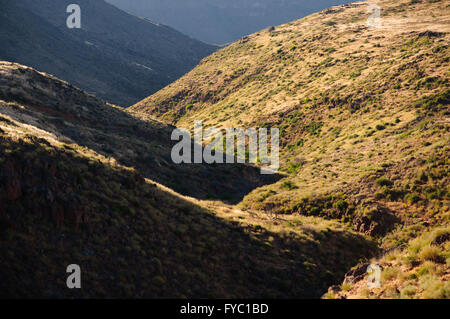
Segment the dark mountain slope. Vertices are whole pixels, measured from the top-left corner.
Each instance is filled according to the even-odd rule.
[[[267,0],[230,0],[224,1],[218,0],[105,0],[136,15],[143,16],[168,25],[189,35],[210,43],[227,43],[235,41],[243,36],[263,29],[272,25],[277,25],[291,21],[334,5],[350,2],[343,0],[285,0],[281,1]]]
[[[50,143],[48,139],[28,133],[12,136],[4,124],[8,119],[1,116],[0,147],[1,174],[0,180],[0,297],[148,297],[198,297],[317,297],[326,290],[327,285],[334,284],[343,276],[345,269],[370,252],[364,239],[360,236],[342,231],[329,231],[325,238],[319,231],[309,229],[305,237],[292,234],[278,235],[263,229],[243,228],[217,217],[205,210],[157,188],[128,169],[111,164],[92,152],[74,150]],[[71,264],[79,264],[82,271],[82,290],[69,290],[66,286],[66,267]],[[356,248],[342,253],[334,249],[335,245]]]
[[[121,164],[134,168],[142,175],[165,185],[183,194],[200,198],[220,199],[238,202],[254,188],[278,180],[278,176],[262,176],[257,168],[241,165],[192,165],[188,164],[178,165],[173,163],[171,157],[172,146],[176,143],[170,139],[174,127],[152,121],[142,121],[133,117],[121,109],[110,105],[96,98],[67,83],[28,67],[6,62],[0,62],[0,98],[14,106],[18,103],[27,107],[18,107],[2,108],[0,112],[15,119],[51,133],[68,145],[76,145],[74,147],[86,147]]]
[[[345,270],[360,258],[373,252],[372,245],[365,238],[329,222],[314,223],[292,232],[278,232],[217,217],[214,213],[146,179],[141,175],[167,178],[171,174],[194,192],[213,187],[210,179],[222,176],[211,167],[211,178],[204,177],[205,168],[179,168],[163,163],[169,128],[155,122],[139,122],[125,113],[66,83],[22,65],[1,62],[0,67],[0,297],[7,297],[229,297],[317,297],[324,293],[328,285],[337,283],[343,277]],[[82,272],[82,289],[69,290],[66,286],[66,267],[70,264],[79,264]],[[132,161],[134,151],[152,157],[146,163],[148,168],[119,164]],[[226,175],[242,179],[246,171],[238,175],[228,171]],[[201,184],[196,182],[196,173],[202,177]],[[339,252],[338,247],[353,248]]]
[[[12,1],[1,0],[0,39],[2,45],[0,49],[0,59],[26,64],[55,75],[118,105],[127,106],[147,95],[163,87],[195,66],[200,59],[214,51],[214,47],[192,39],[168,27],[156,24],[130,15],[102,1],[84,0],[77,2],[81,8],[81,29],[68,29],[66,25],[67,14],[65,9],[71,1],[60,0],[54,1],[30,1],[26,0]]]

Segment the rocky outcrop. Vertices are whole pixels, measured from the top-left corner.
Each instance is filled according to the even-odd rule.
[[[26,159],[11,156],[6,158],[0,168],[0,218],[6,220],[14,219],[16,214],[30,214],[37,218],[46,217],[52,219],[55,224],[60,227],[66,224],[77,228],[84,223],[88,223],[89,219],[90,213],[86,205],[79,195],[73,190],[77,188],[75,177],[68,175],[61,171],[58,171],[56,161],[49,159]]]

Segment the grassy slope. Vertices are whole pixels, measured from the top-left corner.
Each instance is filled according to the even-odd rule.
[[[208,173],[205,169],[184,168],[159,165],[150,160],[139,165],[132,155],[124,155],[141,150],[162,163],[165,150],[170,149],[165,132],[171,129],[157,122],[142,122],[132,118],[120,109],[104,103],[65,82],[22,65],[0,62],[0,296],[8,297],[318,297],[326,291],[328,286],[342,279],[346,269],[374,251],[374,245],[366,238],[337,223],[312,217],[297,218],[289,225],[276,228],[264,221],[252,223],[227,217],[228,213],[179,194],[144,177],[158,177],[167,182],[163,175],[185,173],[184,185],[201,188],[193,176]],[[73,291],[66,288],[66,267],[74,262],[82,268],[82,289]],[[220,168],[210,167],[208,172],[220,180]],[[203,187],[212,187],[207,179],[202,179]],[[338,247],[353,247],[344,251]],[[148,149],[153,143],[159,147]],[[226,175],[233,174],[226,168]]]
[[[183,194],[199,198],[220,199],[235,202],[256,187],[272,181],[274,177],[263,179],[256,168],[242,166],[219,165],[215,167],[208,165],[174,165],[171,159],[171,148],[174,143],[170,137],[174,128],[154,121],[142,121],[130,116],[119,108],[110,105],[66,83],[34,70],[20,65],[0,62],[0,98],[10,103],[8,108],[4,108],[2,112],[21,122],[27,123],[49,132],[58,137],[71,148],[87,147],[121,164],[136,168],[144,177],[153,179]]]
[[[412,238],[406,235],[403,241],[389,241],[385,235],[404,225],[414,225],[424,232],[449,222],[449,125],[449,25],[450,7],[445,1],[409,1],[376,1],[382,10],[382,29],[366,28],[367,3],[357,3],[333,8],[271,30],[261,31],[229,46],[202,60],[199,66],[179,80],[132,107],[129,112],[143,118],[154,118],[183,127],[192,128],[194,120],[202,119],[210,127],[280,127],[282,134],[282,170],[289,176],[275,184],[257,189],[244,198],[239,208],[257,214],[301,216],[307,215],[320,216],[350,224],[355,230],[378,237],[382,248],[390,249],[406,243]]]
[[[342,285],[330,287],[329,291],[322,298],[346,298],[350,299],[359,298],[400,298],[405,299],[409,298],[450,299],[450,229],[448,225],[428,230],[422,225],[411,225],[395,231],[384,239],[386,243],[393,241],[398,243],[381,257],[373,258],[370,263],[379,265],[382,269],[381,274],[382,284],[380,288],[368,289],[365,271],[369,263],[362,264],[352,269],[346,277]],[[350,277],[358,268],[363,270],[362,275]]]

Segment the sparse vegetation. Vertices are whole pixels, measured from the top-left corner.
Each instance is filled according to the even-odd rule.
[[[394,2],[382,1],[384,24],[396,20],[396,27],[379,30],[365,27],[365,5],[353,5],[334,11],[313,14],[309,18],[278,27],[276,34],[263,32],[248,37],[246,45],[265,48],[257,51],[250,51],[242,45],[233,44],[206,58],[202,64],[173,84],[132,107],[131,113],[143,118],[154,117],[178,126],[191,127],[194,119],[201,119],[212,127],[279,127],[281,131],[281,170],[289,177],[274,184],[256,189],[244,198],[239,207],[246,210],[286,216],[318,216],[339,221],[358,231],[382,240],[394,230],[396,225],[428,223],[430,229],[448,223],[448,146],[449,142],[448,111],[448,79],[449,33],[441,26],[448,17],[448,11],[443,2],[420,1],[411,6],[408,0]],[[392,286],[384,297],[404,297],[424,296],[416,284],[410,283],[397,292]],[[201,101],[198,106],[201,111],[180,117],[185,102],[191,99]],[[231,110],[224,107],[231,104],[245,106]],[[179,99],[180,93],[188,86],[193,88]],[[432,23],[428,20],[430,11],[435,13]],[[223,74],[215,73],[218,63]],[[349,28],[337,28],[341,23]]]
[[[46,76],[17,65],[1,65],[0,90],[1,166],[18,165],[17,176],[26,181],[28,167],[43,173],[56,168],[51,187],[52,203],[66,203],[92,214],[52,209],[46,191],[22,192],[1,173],[1,187],[8,188],[6,205],[9,217],[0,219],[3,257],[0,267],[10,280],[2,283],[8,293],[16,280],[22,280],[24,289],[10,293],[33,295],[30,278],[19,279],[22,269],[15,269],[6,260],[18,260],[17,251],[28,246],[36,249],[25,250],[29,257],[41,250],[44,262],[35,275],[41,286],[47,273],[55,274],[58,263],[53,246],[61,245],[62,257],[84,261],[98,270],[100,261],[114,260],[104,274],[94,270],[89,296],[193,297],[320,297],[332,286],[324,298],[449,298],[449,159],[448,92],[449,34],[445,28],[449,10],[443,1],[382,1],[385,29],[366,27],[366,6],[356,3],[251,35],[214,53],[182,78],[124,112]],[[170,128],[167,124],[191,128],[194,120],[203,120],[206,127],[279,127],[281,132],[281,175],[263,179],[255,167],[239,165],[174,165],[170,159]],[[369,261],[382,267],[382,288],[367,289],[365,273]],[[58,286],[46,287],[45,296],[60,292]],[[115,276],[118,285],[106,284],[108,276]],[[52,84],[29,86],[44,80]],[[12,200],[15,196],[22,199],[19,206]],[[152,180],[177,191],[154,185]],[[131,269],[120,275],[114,269]],[[50,212],[44,220],[41,212]]]
[[[241,191],[243,175],[247,173],[252,180],[260,178],[255,168],[226,166],[222,169],[214,166],[198,166],[192,169],[176,167],[165,160],[171,149],[169,129],[161,123],[139,121],[122,111],[60,81],[17,64],[0,62],[0,96],[10,98],[11,80],[20,77],[21,85],[13,85],[20,99],[15,102],[23,107],[11,108],[9,103],[0,100],[0,231],[0,271],[2,275],[0,295],[4,297],[112,297],[171,298],[199,297],[319,297],[327,286],[336,283],[350,265],[375,250],[370,240],[350,230],[344,230],[333,222],[300,220],[273,229],[274,224],[247,212],[221,213],[227,207],[187,198],[152,181],[148,177],[162,178],[163,183],[190,188],[188,183],[178,184],[173,176],[183,177],[195,184],[200,196],[216,198],[212,185],[220,188],[214,178],[231,177],[234,169]],[[68,290],[65,285],[65,268],[75,262],[88,271],[83,273],[83,290]],[[340,254],[333,245],[351,246],[357,244],[359,248]],[[274,189],[261,194],[264,199],[277,193]],[[303,222],[314,226],[296,229],[296,225]],[[218,191],[233,200],[237,194]],[[286,190],[296,188],[295,184],[286,182]],[[27,90],[27,84],[43,89]],[[88,105],[89,109],[80,109],[78,105]],[[67,106],[63,109],[59,108],[63,101]],[[225,186],[228,179],[221,179]]]

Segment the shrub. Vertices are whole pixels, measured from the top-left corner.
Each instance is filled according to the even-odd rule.
[[[428,299],[446,299],[450,298],[450,283],[441,280],[433,275],[428,275],[421,279],[420,286],[424,291],[422,297]]]
[[[309,210],[309,214],[313,216],[315,216],[319,215],[321,211],[320,207],[315,206],[313,207]]]
[[[420,196],[415,193],[410,193],[405,195],[404,200],[410,204],[413,204],[419,202],[421,198],[420,197]]]
[[[337,24],[336,22],[332,21],[326,21],[324,24],[328,26],[333,26]]]
[[[160,276],[156,276],[152,278],[152,284],[156,286],[164,286],[166,282],[165,279]]]
[[[450,100],[450,89],[447,90],[430,96],[428,96],[424,97],[414,103],[414,107],[418,108],[422,108],[426,110],[432,111],[436,111],[436,110],[449,104]]]
[[[334,208],[342,212],[343,211],[345,211],[348,207],[349,205],[347,201],[342,199],[340,199],[333,203],[333,208]]]
[[[348,283],[344,283],[346,284],[342,284],[341,289],[342,291],[346,291],[346,292],[351,290],[352,286]]]
[[[261,195],[259,199],[257,199],[261,202],[262,202],[269,197],[275,194],[276,194],[276,192],[272,190],[268,190],[268,191]]]
[[[391,267],[384,269],[382,273],[382,280],[384,281],[388,281],[397,278],[400,272],[401,271],[397,268]]]
[[[442,262],[441,250],[437,247],[428,245],[428,246],[423,247],[419,254],[419,257],[424,261]]]
[[[409,298],[415,295],[417,291],[417,288],[413,285],[409,285],[407,286],[401,290],[401,297],[404,298]]]
[[[392,184],[392,182],[384,176],[381,177],[376,180],[376,183],[380,186],[391,186]]]
[[[429,261],[427,261],[417,270],[416,277],[419,278],[431,273],[434,273],[436,269],[436,265],[433,263]]]
[[[425,171],[420,171],[418,174],[417,178],[417,182],[420,183],[426,183],[428,180],[428,176]]]
[[[298,186],[296,185],[291,181],[284,181],[281,186],[284,190],[285,189],[289,190],[298,189]]]

